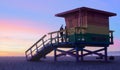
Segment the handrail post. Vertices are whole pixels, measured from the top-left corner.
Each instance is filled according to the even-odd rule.
[[[86,29],[81,28],[81,37],[82,35],[81,40],[84,41],[85,41],[85,36],[84,38],[85,30]]]
[[[42,39],[43,48],[45,46],[44,41],[44,39]]]
[[[57,41],[59,45],[59,32],[57,32]]]
[[[32,53],[32,49],[30,49],[31,57],[33,56]]]
[[[52,43],[52,32],[50,35],[51,45]]]
[[[65,29],[65,42],[67,42],[67,38],[68,32],[67,34],[67,29]]]
[[[110,31],[110,40],[111,42],[109,43],[113,44],[113,32],[115,31]]]
[[[38,53],[38,48],[36,43],[36,49]]]

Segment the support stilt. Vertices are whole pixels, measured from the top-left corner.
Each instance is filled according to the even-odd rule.
[[[107,56],[108,58],[107,53],[107,47],[105,47],[105,61],[107,62],[108,61]]]
[[[83,56],[84,58],[83,53],[83,49],[81,49],[81,61],[83,61]]]
[[[79,51],[77,46],[76,49],[76,62],[79,62]]]
[[[58,49],[56,47],[54,50],[54,61],[57,61],[57,55],[55,54],[57,54],[56,50]]]

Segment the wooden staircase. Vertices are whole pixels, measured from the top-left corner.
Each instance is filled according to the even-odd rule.
[[[38,61],[42,58],[43,58],[52,51],[58,47],[63,46],[63,47],[66,46],[70,46],[68,45],[72,46],[71,45],[70,43],[69,45],[65,39],[64,42],[61,41],[62,37],[60,36],[60,32],[63,32],[65,35],[65,31],[67,30],[62,30],[64,31],[57,31],[49,33],[48,32],[49,37],[46,36],[48,35],[45,35],[42,37],[35,43],[27,50],[25,52],[26,59],[29,61]]]
[[[29,61],[39,61],[40,59],[40,58],[44,57],[54,49],[54,48],[50,42],[50,39],[44,40],[46,36],[45,34],[41,39],[40,39],[26,51],[25,50],[26,59]]]

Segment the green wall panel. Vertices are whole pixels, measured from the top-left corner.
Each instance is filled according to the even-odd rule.
[[[85,33],[87,34],[73,34],[68,36],[69,40],[69,42],[81,41],[90,42],[96,42],[109,43],[109,35],[97,34]]]

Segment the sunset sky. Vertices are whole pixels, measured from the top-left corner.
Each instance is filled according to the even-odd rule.
[[[120,4],[119,6],[120,0],[0,0],[0,56],[24,56],[24,54],[25,50],[26,50],[42,36],[47,33],[50,32],[58,30],[61,25],[63,24],[65,25],[64,19],[56,17],[54,15],[61,12],[84,6],[87,7],[103,10],[111,12],[117,13],[117,16],[113,17],[110,18],[110,29],[115,31],[114,33],[114,37],[115,43],[113,46],[112,44],[108,51],[120,51],[120,13]]]

